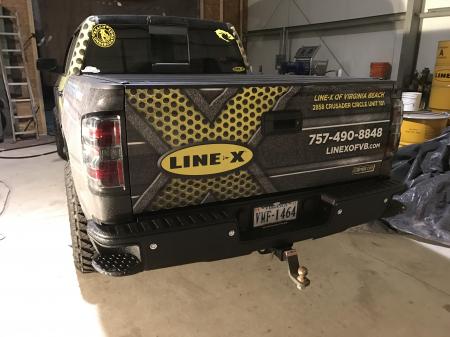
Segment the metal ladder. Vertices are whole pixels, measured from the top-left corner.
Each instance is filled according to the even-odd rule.
[[[0,46],[0,64],[10,111],[11,128],[14,143],[18,136],[27,135],[34,135],[38,140],[39,136],[36,112],[37,113],[38,107],[35,101],[27,69],[25,65],[25,59],[24,46],[22,40],[18,15],[0,15],[0,19],[3,23],[3,30],[5,21],[10,19],[13,27],[13,32],[0,31],[0,36],[3,40]],[[30,107],[30,113],[25,115],[19,115],[17,108],[18,104],[28,104]],[[10,81],[10,76],[13,71],[21,71],[22,77],[25,81],[16,82]],[[11,91],[16,87],[27,88],[27,97],[24,97],[24,91],[20,89],[20,96],[13,95]],[[3,48],[7,45],[9,37],[14,39],[14,44],[18,49]],[[18,55],[16,63],[6,62],[10,57],[10,55]],[[23,122],[26,125],[23,127]],[[30,125],[32,128],[30,131]]]

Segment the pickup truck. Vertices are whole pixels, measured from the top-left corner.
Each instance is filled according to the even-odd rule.
[[[326,236],[381,217],[392,195],[401,190],[401,185],[390,178],[391,160],[398,146],[402,109],[392,81],[364,79],[251,74],[242,42],[231,24],[188,18],[137,15],[115,16],[89,16],[75,32],[68,47],[64,70],[55,87],[58,153],[66,160],[65,180],[75,266],[82,272],[97,271],[110,276],[124,276],[147,270],[201,261],[209,261],[239,256],[255,252],[273,252],[282,260],[288,260],[291,275],[298,286],[307,284],[306,269],[300,268],[292,244],[298,241]],[[38,59],[39,70],[57,70],[55,59]]]

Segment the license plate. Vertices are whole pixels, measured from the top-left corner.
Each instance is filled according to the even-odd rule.
[[[254,227],[259,227],[278,223],[287,221],[296,220],[297,216],[298,201],[291,201],[293,202],[282,203],[278,202],[273,204],[269,206],[259,207],[254,208],[254,222],[253,220]]]

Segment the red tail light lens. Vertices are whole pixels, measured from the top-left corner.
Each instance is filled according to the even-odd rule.
[[[120,138],[121,135],[120,130],[120,120],[101,120],[96,122],[91,123],[94,127],[89,128],[89,138],[97,145],[101,147],[110,147],[115,145],[119,145],[121,141]]]
[[[107,117],[88,117],[83,119],[82,126],[83,161],[86,167],[91,186],[97,188],[106,188],[125,187],[124,181],[122,148],[120,116],[109,116]]]
[[[103,187],[112,187],[123,186],[124,183],[123,178],[123,164],[122,160],[116,160],[114,161],[103,161],[99,163],[98,168],[92,167],[88,167],[87,170],[89,177],[96,181],[101,182]]]

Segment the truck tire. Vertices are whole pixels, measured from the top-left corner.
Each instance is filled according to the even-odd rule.
[[[56,107],[53,111],[54,116],[55,136],[56,148],[57,146],[57,152],[60,158],[67,161],[68,159],[66,146],[62,132],[61,127],[59,120],[56,115]]]
[[[68,210],[72,243],[73,257],[75,266],[81,273],[89,273],[95,271],[92,266],[92,260],[95,253],[95,250],[87,234],[87,220],[81,208],[77,194],[75,190],[69,162],[66,162],[65,167],[65,182]]]

